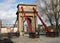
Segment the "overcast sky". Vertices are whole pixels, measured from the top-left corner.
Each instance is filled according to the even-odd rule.
[[[3,24],[14,24],[16,19],[17,6],[19,3],[23,3],[34,4],[34,1],[36,0],[0,0],[0,18],[3,22]]]

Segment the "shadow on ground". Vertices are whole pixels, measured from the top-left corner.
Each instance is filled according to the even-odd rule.
[[[0,39],[0,43],[12,43],[14,42],[10,39],[2,39],[4,40]]]

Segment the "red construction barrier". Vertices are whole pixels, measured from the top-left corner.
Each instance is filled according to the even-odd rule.
[[[24,15],[26,22],[27,20],[28,27],[31,33],[35,32],[33,31],[30,23],[27,16],[26,15],[24,10],[22,6],[21,8],[22,10],[22,12]]]
[[[46,25],[42,19],[40,15],[39,17],[39,15],[35,8],[33,6],[34,13],[36,13],[36,14],[44,26],[46,31],[48,32],[52,32],[51,31]]]

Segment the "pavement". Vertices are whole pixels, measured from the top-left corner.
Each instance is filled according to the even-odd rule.
[[[21,36],[17,38],[17,37],[10,39],[14,42],[12,43],[60,43],[60,37],[47,37],[43,35],[42,35],[38,38],[30,38],[27,36]]]

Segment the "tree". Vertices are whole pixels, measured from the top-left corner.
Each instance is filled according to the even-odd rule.
[[[47,15],[48,18],[51,25],[51,26],[55,25],[57,27],[53,29],[55,30],[53,31],[58,31],[59,30],[58,25],[59,25],[59,21],[60,9],[60,0],[36,0],[37,7],[39,14],[43,16],[46,15]]]

